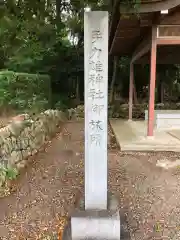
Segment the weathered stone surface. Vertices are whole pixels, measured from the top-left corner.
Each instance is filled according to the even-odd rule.
[[[27,135],[26,137],[22,137],[21,143],[21,147],[23,147],[20,149],[26,149],[27,149],[27,148],[29,145],[29,140]]]
[[[17,139],[16,138],[12,136],[10,139],[11,139],[11,142],[12,150],[17,150]]]
[[[1,148],[1,154],[2,156],[5,155],[7,156],[11,154],[11,152],[13,149],[12,150],[11,138],[10,137],[8,138],[4,141],[4,143]]]
[[[63,112],[56,110],[48,110],[43,113],[38,114],[37,116],[33,116],[33,120],[28,114],[22,114],[17,116],[13,118],[9,125],[1,129],[0,130],[0,164],[3,164],[17,167],[18,169],[22,168],[26,165],[27,161],[27,157],[36,153],[42,146],[46,141],[50,139],[52,135],[56,133],[58,125],[65,120],[65,115]],[[4,180],[2,175],[0,178],[0,187]],[[2,177],[2,181],[1,182],[1,177]]]
[[[13,165],[22,160],[23,158],[22,159],[22,155],[21,151],[13,151],[10,156],[8,163],[9,165]]]
[[[29,145],[30,148],[32,152],[35,150],[37,151],[36,142],[34,140],[30,142]]]
[[[17,169],[19,170],[25,167],[27,163],[28,162],[24,160],[16,164]]]
[[[76,210],[73,214],[71,218],[71,226],[72,240],[85,239],[103,239],[116,240],[120,240],[120,219],[119,212],[118,212],[111,210],[90,210],[80,211]]]
[[[84,30],[85,40],[84,45],[85,67],[85,137],[85,194],[86,198],[85,205],[86,209],[102,209],[102,210],[107,208],[107,112],[108,80],[108,71],[107,73],[108,59],[108,13],[104,11],[95,12],[91,12],[85,13],[84,18],[84,22],[85,26]],[[90,74],[94,75],[98,77],[96,69],[92,67],[88,56],[92,56],[91,61],[96,62],[101,65],[101,84],[96,82],[89,81],[89,76]],[[96,41],[97,47],[101,49],[100,54],[94,54],[92,49],[93,43],[95,44]],[[93,32],[99,31],[102,37],[100,38],[94,42],[93,35]],[[95,91],[95,97],[91,95],[92,87]],[[100,164],[98,161],[100,158]]]
[[[120,224],[121,222],[120,238],[122,240],[130,240],[130,234],[127,223],[127,218],[124,210],[119,208],[119,204],[118,200],[115,195],[114,195],[110,192],[108,192],[108,210],[110,210],[115,211],[115,212],[120,214]],[[63,240],[72,240],[71,224],[71,220],[69,220],[69,221],[65,228],[63,232]],[[75,209],[80,209],[78,210],[84,211],[85,209],[84,196],[83,198],[80,194],[77,200],[76,199]]]
[[[33,155],[37,153],[37,148],[36,150],[35,148],[31,150],[31,155]]]
[[[29,156],[31,155],[31,150],[28,148],[24,150],[22,150],[22,158],[25,159]]]
[[[85,208],[84,197],[80,198],[77,202],[76,208],[74,213],[72,214],[71,221],[71,228],[72,238],[70,239],[83,239],[83,236],[88,236],[90,240],[91,239],[99,238],[106,239],[120,239],[120,234],[121,230],[120,228],[121,224],[120,223],[119,204],[117,199],[112,193],[108,192],[108,201],[107,210],[85,210]],[[92,225],[94,230],[92,231]],[[86,232],[83,231],[86,230]]]
[[[9,129],[11,133],[11,135],[15,136],[19,136],[19,135],[23,129],[24,129],[25,125],[23,121],[15,121],[17,122],[13,122],[9,125]]]
[[[9,126],[7,126],[5,127],[0,129],[0,137],[2,140],[3,142],[6,138],[10,137],[11,133],[9,129]]]
[[[4,171],[0,171],[0,187],[4,184],[6,177],[6,173]]]
[[[34,140],[36,145],[36,149],[37,147],[39,149],[44,143],[44,138],[42,134],[43,133],[38,133],[40,134],[37,134]]]

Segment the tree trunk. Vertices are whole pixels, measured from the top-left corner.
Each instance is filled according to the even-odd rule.
[[[161,87],[160,85],[161,90],[160,88],[161,94],[161,100],[160,98],[162,104],[164,101],[164,84],[162,80],[161,82]]]
[[[138,104],[137,91],[136,90],[135,81],[133,87],[134,103],[135,105]]]
[[[80,102],[79,88],[79,79],[77,77],[76,86],[76,101],[79,102]]]
[[[56,19],[59,21],[61,21],[61,0],[56,0]]]
[[[114,57],[113,66],[113,74],[111,83],[110,87],[110,91],[109,102],[111,105],[114,99],[114,86],[116,78],[117,69],[118,57],[116,56]]]

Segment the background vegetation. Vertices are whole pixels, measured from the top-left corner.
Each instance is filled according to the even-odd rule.
[[[6,0],[0,4],[0,67],[1,71],[0,78],[0,107],[2,112],[12,107],[18,110],[29,109],[41,109],[49,107],[64,108],[74,106],[83,102],[84,94],[84,77],[83,24],[84,8],[89,6],[92,10],[107,10],[111,13],[111,1],[104,0],[43,0],[39,1],[35,0]],[[129,58],[111,58],[109,62],[109,79],[110,101],[112,105],[118,98],[120,102],[127,102],[129,78]],[[158,73],[156,99],[157,102],[166,102],[179,101],[180,91],[180,71],[179,66],[175,65],[169,66],[163,65],[158,67]],[[137,66],[135,70],[136,74],[135,80],[136,86],[136,103],[147,101],[148,94],[149,74],[149,70],[148,66]],[[139,1],[134,1],[135,6],[138,10]],[[114,71],[117,74],[113,75]]]

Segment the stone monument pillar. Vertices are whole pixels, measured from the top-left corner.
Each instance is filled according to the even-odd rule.
[[[85,209],[107,209],[107,131],[108,133],[107,124],[107,109],[108,87],[108,13],[103,11],[99,12],[89,12],[84,14],[84,63],[85,69]]]
[[[108,193],[107,181],[108,177],[107,168],[107,139],[108,131],[107,122],[108,86],[108,16],[108,12],[104,11],[93,11],[84,13],[84,44],[85,82],[85,195],[79,202],[79,204],[72,215],[69,230],[69,234],[67,228],[63,238],[76,240],[89,239],[107,239],[120,240],[120,216],[118,208],[118,203],[113,195]]]

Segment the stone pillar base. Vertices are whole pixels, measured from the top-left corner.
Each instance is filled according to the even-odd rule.
[[[115,196],[108,192],[108,210],[84,210],[85,203],[84,198],[80,198],[76,203],[75,210],[71,216],[71,218],[68,223],[64,230],[63,235],[63,240],[67,240],[100,239],[107,240],[105,239],[111,240],[109,239],[116,240],[130,240],[130,238],[125,217],[121,215],[121,211],[119,211],[118,201]],[[120,220],[121,217],[121,222]]]

